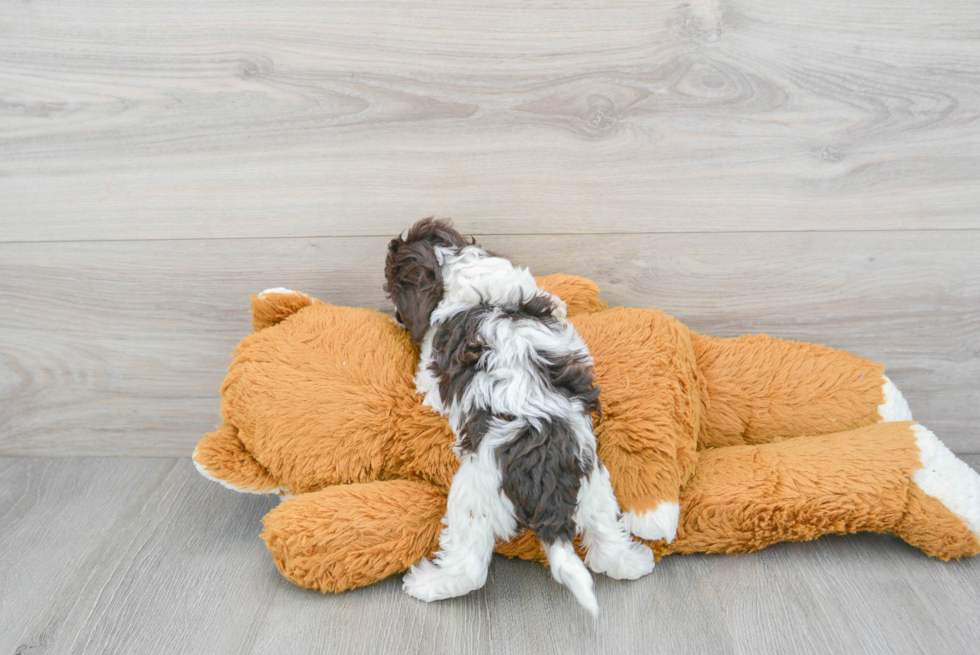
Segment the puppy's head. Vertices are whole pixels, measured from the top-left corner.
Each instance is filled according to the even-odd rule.
[[[429,326],[431,314],[442,298],[444,291],[440,261],[435,248],[449,248],[456,251],[475,242],[467,240],[453,228],[449,221],[427,218],[418,222],[399,237],[389,243],[385,269],[386,281],[384,289],[395,305],[397,319],[408,329],[413,344],[419,346]]]

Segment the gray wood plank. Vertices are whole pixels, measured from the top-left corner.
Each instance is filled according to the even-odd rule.
[[[273,600],[265,620],[255,639],[254,654],[280,652],[283,644],[288,644],[292,653],[343,653],[370,655],[381,653],[457,654],[488,653],[495,637],[486,587],[465,597],[432,604],[423,603],[401,592],[401,576],[396,576],[371,586],[336,595],[319,593],[284,583]]]
[[[580,609],[569,592],[555,582],[545,568],[537,564],[507,559],[497,556],[488,586],[492,598],[493,636],[493,653],[649,653],[654,654],[693,653],[735,653],[734,646],[709,577],[705,557],[675,557],[661,561],[650,576],[633,582],[618,581],[602,576],[595,577],[600,614],[597,622]]]
[[[662,565],[655,576],[632,583],[597,578],[597,594],[602,608],[598,622],[581,610],[571,596],[538,564],[497,557],[493,560],[487,586],[465,597],[427,605],[402,593],[399,576],[365,589],[325,596],[286,586],[277,593],[256,643],[255,652],[273,652],[277,644],[288,642],[296,652],[392,653],[582,653],[629,652],[666,653],[689,652],[734,653],[721,612],[709,581],[703,558],[680,558]]]
[[[980,625],[975,621],[980,604],[980,559],[944,562],[928,557],[891,535],[860,534],[843,537],[829,536],[810,542],[778,545],[741,557],[708,556],[709,573],[738,653],[821,653],[838,652],[895,655],[906,653],[974,653],[980,643]],[[980,455],[962,456],[975,469],[980,471]]]
[[[259,538],[261,516],[277,501],[268,498],[234,494],[199,476],[188,459],[81,459],[4,460],[0,473],[4,528],[0,533],[2,607],[0,651],[39,653],[246,653],[281,580]]]
[[[540,565],[495,557],[486,588],[466,597],[427,606],[402,595],[396,578],[366,590],[322,598],[302,590],[283,588],[277,595],[257,641],[257,653],[289,640],[300,651],[377,652],[611,653],[616,652],[675,653],[685,652],[736,653],[974,653],[980,640],[980,628],[975,619],[980,602],[980,559],[945,563],[931,559],[888,534],[823,538],[809,543],[780,545],[746,556],[674,556],[662,561],[652,575],[629,584],[596,577],[601,618],[594,623]],[[482,629],[488,615],[490,637],[458,639],[452,626],[478,624]],[[980,455],[965,458],[975,468],[980,467]],[[432,627],[429,631],[417,627],[418,617]],[[391,633],[403,635],[400,643]]]
[[[631,583],[596,578],[601,617],[594,623],[539,564],[495,558],[487,587],[466,597],[433,604],[420,603],[402,593],[398,576],[368,588],[336,595],[324,595],[295,587],[279,577],[258,537],[260,519],[274,500],[233,492],[197,476],[187,459],[0,458],[0,651],[7,653],[226,653],[305,652],[521,653],[690,652],[747,653],[973,653],[980,637],[975,611],[980,607],[980,559],[946,563],[932,560],[889,535],[855,535],[777,546],[747,556],[675,556],[663,560],[651,576]],[[980,468],[980,455],[963,457],[975,468]]]
[[[599,0],[569,4],[452,0],[431,4],[375,2],[209,2],[127,3],[115,0],[41,1],[0,5],[0,197],[4,198],[0,241],[145,238],[388,235],[415,216],[453,214],[483,233],[589,233],[594,232],[963,228],[976,227],[980,173],[980,4],[966,1],[766,2]]]
[[[112,526],[144,479],[155,476],[172,466],[171,462],[151,459],[133,460],[123,464],[110,460],[0,459],[0,652],[11,653],[24,644],[39,648],[54,641],[65,611],[74,608],[73,593],[78,587],[77,576],[89,573],[84,568],[99,544],[113,535]],[[57,616],[48,616],[55,606],[62,611]]]
[[[944,652],[965,654],[975,652],[980,636],[976,620],[980,600],[980,562],[973,560],[946,563],[931,559],[890,535],[865,535],[833,536],[802,544],[780,544],[755,554],[735,558],[722,556],[708,558],[711,577],[738,653],[770,652],[819,653],[837,652],[891,654]]]
[[[0,244],[0,333],[0,455],[188,455],[198,439],[218,421],[218,389],[235,343],[249,331],[248,295],[275,285],[301,289],[331,303],[389,309],[381,289],[385,239],[379,238]],[[702,332],[723,336],[765,332],[781,337],[827,343],[884,362],[917,416],[958,452],[980,452],[980,351],[980,265],[980,232],[903,232],[485,237],[481,241],[541,274],[563,271],[595,278],[612,304],[659,307]]]

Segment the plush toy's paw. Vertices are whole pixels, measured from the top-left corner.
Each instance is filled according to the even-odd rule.
[[[237,428],[223,423],[199,442],[192,456],[193,464],[203,476],[235,491],[260,494],[278,494],[284,492],[277,480],[248,450],[239,438]]]
[[[651,549],[641,543],[631,541],[627,547],[617,549],[607,554],[603,561],[597,563],[594,559],[591,563],[593,571],[604,574],[612,578],[622,580],[634,580],[649,574],[654,570],[655,564],[654,555]]]
[[[627,528],[632,534],[649,541],[666,540],[668,544],[675,540],[680,512],[679,504],[675,502],[663,501],[655,509],[640,513],[631,510],[623,515],[623,520]]]
[[[481,587],[485,581],[486,571],[481,575],[471,569],[458,572],[445,569],[438,566],[431,560],[424,559],[410,569],[403,579],[403,590],[410,595],[420,600],[429,602],[451,598],[464,595]]]

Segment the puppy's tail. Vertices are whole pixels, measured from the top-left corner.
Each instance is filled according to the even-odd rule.
[[[593,589],[593,580],[591,574],[576,553],[572,544],[568,541],[558,540],[551,544],[543,544],[546,550],[551,572],[555,580],[569,589],[581,605],[594,617],[598,616],[598,605]]]

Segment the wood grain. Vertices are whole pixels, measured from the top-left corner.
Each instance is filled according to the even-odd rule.
[[[197,475],[188,459],[90,458],[0,458],[0,652],[17,654],[242,653],[294,652],[397,653],[683,653],[870,653],[888,655],[936,652],[973,655],[980,638],[975,609],[980,606],[980,558],[945,563],[929,558],[890,535],[852,535],[777,546],[746,556],[673,556],[661,561],[651,576],[630,583],[596,577],[601,614],[595,623],[539,564],[494,558],[486,587],[462,598],[425,605],[402,593],[398,576],[354,592],[323,595],[293,586],[278,576],[258,535],[261,517],[275,503],[272,499],[234,493]],[[963,458],[980,469],[980,455]]]
[[[596,593],[600,608],[600,617],[596,622],[578,606],[569,592],[554,582],[546,568],[525,562],[505,559],[497,556],[487,588],[494,598],[491,607],[495,639],[493,652],[502,655],[510,653],[645,653],[658,654],[687,653],[710,653],[727,654],[736,652],[708,574],[707,558],[702,557],[678,557],[658,563],[652,576],[633,582],[616,581],[602,576],[595,576]]]
[[[0,455],[185,455],[218,420],[218,389],[235,343],[250,331],[248,296],[275,285],[301,289],[332,303],[389,309],[381,289],[386,238],[338,238],[324,239],[229,240],[0,244],[0,386]],[[539,274],[565,271],[596,279],[610,303],[659,307],[700,332],[722,336],[763,332],[787,338],[827,343],[881,361],[909,400],[916,416],[958,452],[980,452],[980,267],[980,231],[743,234],[481,237],[486,246],[507,253]]]
[[[779,652],[812,653],[844,652],[877,654],[943,652],[969,653],[980,643],[980,630],[972,618],[980,604],[980,562],[973,560],[945,563],[927,558],[891,535],[864,535],[832,536],[801,544],[779,544],[748,557],[708,557],[709,574],[732,639],[739,653]]]
[[[456,0],[437,2],[207,2],[130,3],[119,0],[41,1],[0,5],[0,241],[389,235],[423,214],[453,215],[481,234],[977,228],[980,198],[980,4],[968,0],[811,3],[806,0],[753,1],[595,0],[570,4]]]
[[[3,498],[3,528],[0,532],[2,615],[0,619],[0,652],[40,654],[82,653],[121,654],[151,652],[239,654],[247,651],[281,580],[259,539],[260,517],[277,502],[270,498],[218,492],[223,488],[200,477],[188,459],[59,459],[0,459],[0,492]]]
[[[139,489],[143,480],[156,477],[173,463],[156,460],[133,460],[125,465],[108,460],[0,459],[0,652],[11,653],[24,644],[38,648],[55,640],[63,622],[72,611],[87,612],[85,605],[77,606],[73,597],[91,571],[80,571],[95,556],[96,545],[112,536],[112,526],[127,506],[132,492]]]
[[[323,595],[284,582],[270,606],[265,620],[254,641],[253,653],[277,653],[285,643],[294,652],[325,653],[346,653],[361,655],[373,655],[379,653],[410,653],[447,655],[491,652],[496,638],[488,590],[484,588],[466,596],[435,604],[423,603],[408,596],[401,590],[401,576],[395,576],[374,585],[338,595]]]

